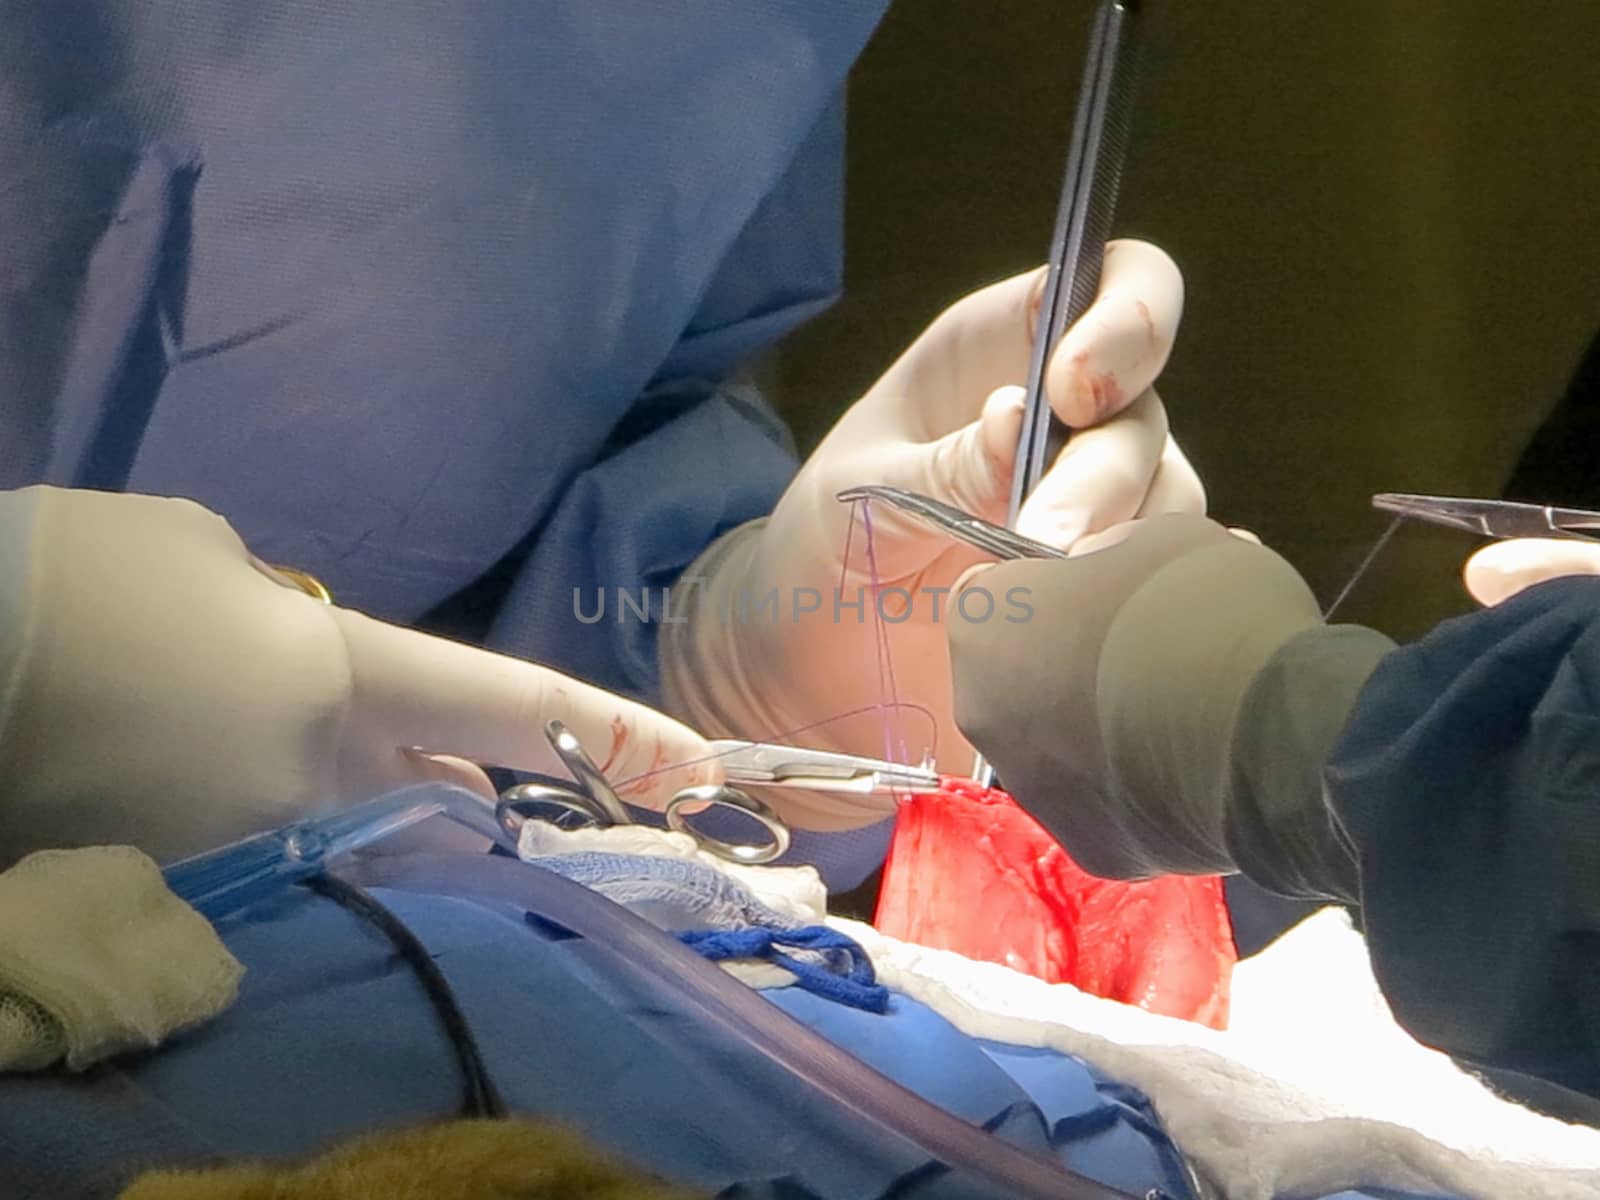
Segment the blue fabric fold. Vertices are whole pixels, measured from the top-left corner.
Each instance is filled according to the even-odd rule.
[[[644,696],[655,688],[653,626],[575,621],[570,589],[591,583],[632,589],[669,582],[720,530],[767,513],[795,469],[778,420],[736,373],[837,296],[842,276],[843,84],[888,0],[707,0],[692,6],[576,0],[418,0],[399,6],[356,0],[220,0],[207,4],[90,0],[8,6],[5,25],[7,104],[0,114],[0,383],[1,488],[43,482],[189,496],[225,515],[260,556],[313,572],[347,605],[387,619],[413,621],[506,564],[512,583],[493,603],[492,643]],[[635,411],[664,404],[675,418],[643,432]]]

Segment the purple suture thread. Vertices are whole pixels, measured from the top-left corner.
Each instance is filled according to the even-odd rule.
[[[855,513],[858,508],[864,508],[865,501],[857,501],[851,505],[851,518],[847,526],[845,542],[841,559],[841,566],[838,585],[838,594],[842,598],[848,575],[850,558],[855,528]]]
[[[796,736],[841,720],[877,712],[882,720],[886,761],[911,763],[902,725],[898,730],[900,755],[897,760],[894,751],[896,732],[891,726],[890,712],[897,714],[908,707],[920,713],[929,721],[929,747],[936,747],[938,730],[935,718],[925,706],[898,698],[886,627],[880,608],[881,585],[877,567],[869,503],[865,500],[854,503],[862,512],[868,570],[874,596],[874,626],[880,695],[878,703],[848,710],[755,740],[771,745],[782,744]],[[615,782],[613,787],[622,789],[659,775],[712,761],[740,751],[730,750],[684,761],[662,765]],[[847,530],[840,575],[838,595],[842,598],[848,575],[855,524],[853,512]]]
[[[900,761],[909,761],[908,751],[903,732],[894,728],[889,714],[891,710],[898,712],[899,703],[886,622],[881,609],[882,584],[876,559],[874,534],[870,501],[861,501],[860,507],[864,532],[865,549],[873,598],[873,620],[879,665],[880,709],[883,719],[883,730],[886,760],[895,761],[895,739],[898,732]]]

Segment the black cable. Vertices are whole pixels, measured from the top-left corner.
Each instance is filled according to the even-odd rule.
[[[305,881],[304,885],[372,924],[386,936],[419,979],[457,1056],[465,1081],[462,1116],[503,1118],[508,1115],[507,1107],[489,1075],[478,1046],[453,991],[426,948],[393,912],[362,888],[335,876],[323,874]]]

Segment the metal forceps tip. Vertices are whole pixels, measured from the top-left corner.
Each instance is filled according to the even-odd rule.
[[[874,501],[885,503],[896,511],[917,519],[952,538],[1003,560],[1051,558],[1067,558],[1066,552],[965,512],[953,506],[907,489],[881,484],[867,484],[849,488],[835,494],[839,502]]]
[[[915,766],[857,755],[758,742],[725,739],[711,743],[730,781],[747,784],[866,795],[897,791],[924,793],[939,790],[940,782],[938,774],[929,761]]]
[[[1500,500],[1447,497],[1399,493],[1380,493],[1371,498],[1374,508],[1408,518],[1457,529],[1496,539],[1536,537],[1600,540],[1600,512]]]

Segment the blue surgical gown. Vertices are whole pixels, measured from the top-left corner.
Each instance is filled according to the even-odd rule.
[[[758,353],[831,302],[841,284],[842,84],[888,0],[86,0],[15,0],[0,14],[0,488],[36,483],[188,496],[228,517],[257,555],[314,573],[347,605],[399,623],[471,617],[473,637],[649,702],[656,697],[656,626],[639,619],[581,622],[599,590],[664,588],[721,532],[770,511],[796,466],[787,432],[739,371]]]

